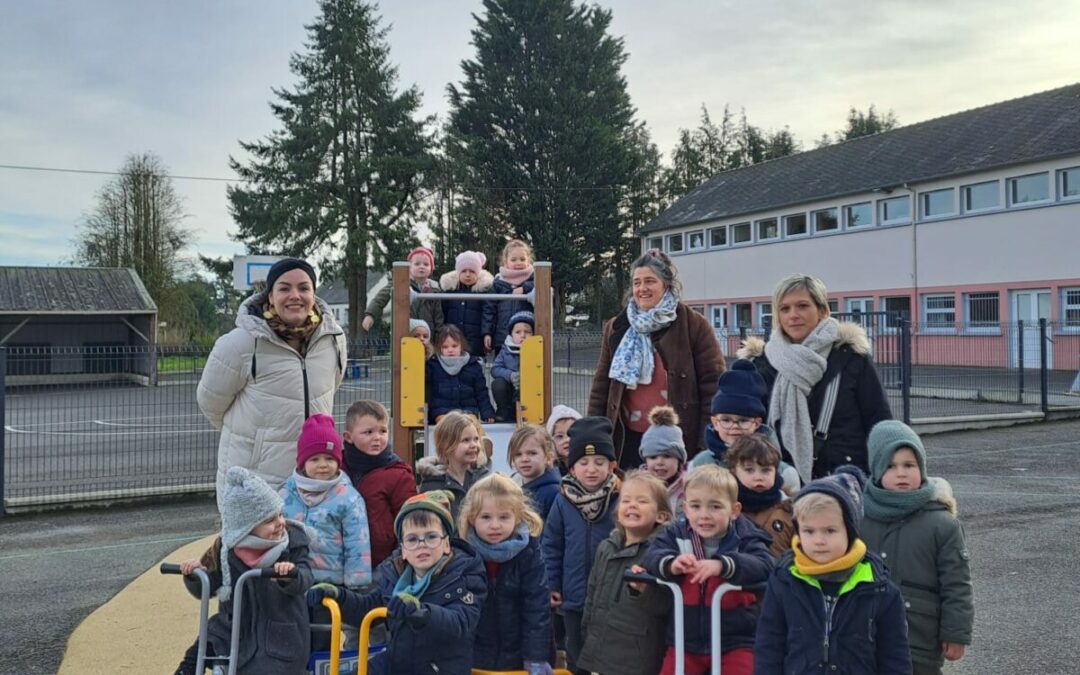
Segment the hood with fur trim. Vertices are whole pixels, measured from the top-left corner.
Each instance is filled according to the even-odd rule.
[[[934,487],[934,501],[944,505],[953,516],[957,516],[957,503],[950,484],[945,478],[939,477],[928,477],[928,482]]]
[[[860,324],[848,321],[839,321],[839,330],[837,340],[833,343],[837,346],[847,344],[856,354],[867,355],[871,354],[871,346],[865,330]],[[765,342],[762,338],[751,336],[745,339],[735,355],[740,359],[753,359],[764,354]]]
[[[492,274],[486,270],[482,269],[479,274],[477,281],[470,290],[470,292],[483,293],[491,292],[494,282],[494,278]],[[459,275],[457,271],[452,270],[441,275],[439,282],[441,289],[445,292],[457,292],[459,289]]]

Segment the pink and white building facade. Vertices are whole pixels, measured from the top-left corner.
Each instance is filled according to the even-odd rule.
[[[834,312],[888,312],[911,320],[915,363],[996,367],[1039,367],[1038,322],[1048,320],[1051,369],[1080,369],[1080,85],[1074,85],[723,173],[695,189],[640,231],[643,247],[668,251],[679,268],[686,301],[708,317],[720,334],[737,335],[741,326],[759,330],[772,320],[771,292],[778,279],[792,271],[812,274],[825,280]]]

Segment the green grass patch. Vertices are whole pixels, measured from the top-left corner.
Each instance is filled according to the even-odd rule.
[[[207,358],[204,356],[185,356],[173,355],[171,356],[159,357],[157,361],[157,369],[159,373],[180,372],[197,372],[204,368]]]

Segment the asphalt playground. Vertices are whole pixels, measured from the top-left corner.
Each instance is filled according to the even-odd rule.
[[[0,674],[57,673],[70,637],[71,653],[60,673],[168,672],[195,634],[194,602],[176,593],[176,579],[145,574],[179,547],[211,534],[217,527],[213,500],[201,499],[136,507],[117,507],[10,516],[0,520],[0,649]],[[1043,675],[1077,673],[1080,622],[1076,620],[1080,583],[1072,563],[1080,554],[1076,525],[1080,516],[1080,421],[1072,420],[988,430],[957,432],[927,437],[930,473],[946,477],[954,487],[968,539],[975,588],[976,620],[974,643],[963,660],[945,667],[949,674],[1028,673]]]

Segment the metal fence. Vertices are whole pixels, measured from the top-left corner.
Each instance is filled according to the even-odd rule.
[[[195,391],[209,352],[207,348],[176,346],[105,348],[0,348],[0,411],[5,427],[0,448],[0,508],[210,490],[215,475],[218,435],[197,408]],[[1015,413],[1043,413],[1065,407],[1080,407],[1080,329],[1048,323],[1025,324],[922,326],[883,315],[846,316],[863,324],[895,416],[912,422],[933,418],[981,417]],[[600,331],[557,332],[553,337],[553,401],[585,411],[602,340]],[[346,378],[336,394],[333,413],[340,423],[353,400],[370,397],[389,406],[391,395],[390,340],[376,337],[350,344]],[[761,329],[717,330],[722,351],[730,361],[746,336],[766,337]]]

